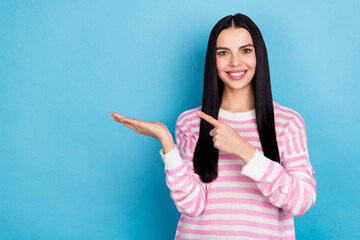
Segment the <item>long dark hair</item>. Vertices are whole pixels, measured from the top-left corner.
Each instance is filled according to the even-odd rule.
[[[258,131],[264,155],[275,162],[280,162],[280,159],[275,130],[273,102],[271,89],[268,59],[266,47],[260,31],[253,21],[245,15],[239,13],[234,15],[230,15],[223,18],[215,25],[210,34],[206,55],[202,105],[202,111],[218,120],[218,114],[223,93],[224,84],[218,76],[216,66],[216,43],[219,33],[223,30],[231,27],[244,28],[249,32],[252,38],[254,45],[256,57],[256,70],[253,78],[251,82],[254,90],[256,119]],[[194,169],[204,183],[209,183],[218,177],[218,162],[219,150],[214,147],[212,138],[208,133],[215,127],[201,118],[199,138],[195,150],[193,160]]]

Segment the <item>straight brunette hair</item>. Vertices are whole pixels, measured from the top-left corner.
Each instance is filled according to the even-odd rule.
[[[254,89],[255,101],[255,107],[257,127],[264,155],[268,158],[276,162],[280,163],[280,159],[275,130],[273,102],[272,96],[267,52],[265,44],[260,31],[253,21],[245,15],[239,13],[234,15],[230,15],[223,18],[215,25],[210,34],[206,55],[203,92],[202,105],[201,111],[217,119],[222,98],[223,92],[224,84],[218,76],[216,66],[216,43],[219,33],[223,30],[231,27],[240,28],[245,28],[251,35],[254,45],[257,63],[255,73],[251,83]],[[195,150],[193,160],[194,169],[204,183],[209,183],[216,179],[218,175],[218,162],[219,150],[213,146],[213,141],[209,133],[214,127],[203,119],[201,118],[199,138]]]

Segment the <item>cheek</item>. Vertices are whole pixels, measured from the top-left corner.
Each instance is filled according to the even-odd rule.
[[[217,59],[216,63],[217,71],[219,72],[224,70],[227,65],[227,64],[226,60],[222,59],[221,60]]]
[[[251,68],[256,68],[256,59],[255,55],[250,58],[249,59],[249,66],[253,67]]]
[[[255,70],[256,66],[256,60],[255,58],[252,62],[252,66]]]
[[[248,59],[244,60],[245,65],[249,67],[250,68],[255,69],[256,67],[256,59],[252,58],[246,58]]]

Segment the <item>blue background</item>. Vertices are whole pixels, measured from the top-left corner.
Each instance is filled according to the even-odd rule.
[[[225,1],[88,1],[0,1],[0,239],[173,239],[179,216],[165,182],[164,165],[159,153],[162,144],[156,139],[138,134],[120,123],[114,122],[109,113],[115,111],[128,117],[149,121],[159,121],[165,124],[174,136],[175,122],[181,112],[201,105],[205,54],[210,31],[217,21],[225,16],[239,12],[248,15],[259,27],[263,35],[268,51],[274,101],[298,111],[306,122],[310,160],[316,173],[318,195],[316,203],[304,216],[295,217],[296,239],[359,239],[360,192],[359,181],[359,111],[356,105],[360,102],[359,65],[360,36],[359,1]]]

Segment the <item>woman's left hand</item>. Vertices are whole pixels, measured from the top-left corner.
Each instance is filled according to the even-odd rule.
[[[249,161],[255,152],[255,148],[249,143],[240,136],[233,128],[228,125],[224,123],[219,121],[211,116],[206,114],[201,111],[197,112],[197,114],[206,121],[215,127],[208,133],[213,137],[214,147],[222,151],[239,156],[246,163]]]

